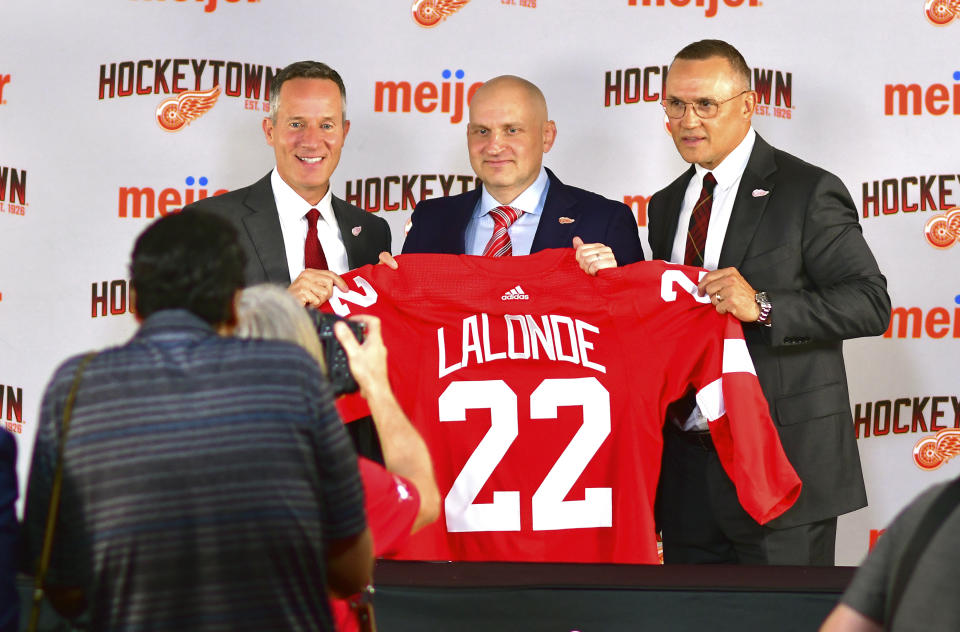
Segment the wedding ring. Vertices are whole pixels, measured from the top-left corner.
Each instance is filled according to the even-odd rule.
[[[723,300],[718,291],[715,295],[716,300],[719,302]]]

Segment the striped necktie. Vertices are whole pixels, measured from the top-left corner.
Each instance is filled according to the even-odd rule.
[[[704,175],[701,193],[691,215],[689,225],[687,242],[683,264],[702,267],[704,262],[704,252],[712,205],[712,194],[717,182],[712,173],[708,172]]]
[[[489,211],[494,220],[494,229],[491,237],[483,252],[483,256],[499,257],[512,255],[512,245],[508,231],[508,229],[524,212],[520,210],[509,206],[499,206]]]

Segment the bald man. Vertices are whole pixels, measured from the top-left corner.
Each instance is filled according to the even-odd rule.
[[[557,126],[548,116],[546,100],[538,87],[521,77],[505,75],[489,80],[478,89],[470,102],[467,144],[472,168],[483,183],[482,187],[459,195],[421,201],[414,210],[411,228],[402,249],[402,253],[438,253],[500,256],[528,254],[549,248],[572,247],[575,238],[583,256],[601,265],[604,259],[623,265],[642,260],[643,256],[635,219],[626,205],[563,183],[543,165],[543,155],[551,150],[557,136]],[[501,227],[507,223],[505,239]]]

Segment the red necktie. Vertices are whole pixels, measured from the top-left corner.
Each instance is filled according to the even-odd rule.
[[[712,193],[717,183],[712,173],[708,172],[703,178],[702,190],[690,218],[687,241],[684,260],[684,264],[693,266],[702,267],[704,262],[704,252],[712,205]]]
[[[305,268],[324,270],[328,269],[327,262],[321,245],[318,238],[317,223],[320,214],[317,209],[311,208],[306,215],[308,223],[308,228],[304,248],[304,260]]]
[[[523,211],[507,206],[499,206],[489,211],[494,220],[494,229],[491,237],[483,252],[483,256],[499,257],[512,255],[512,245],[509,234],[507,229],[523,214]]]

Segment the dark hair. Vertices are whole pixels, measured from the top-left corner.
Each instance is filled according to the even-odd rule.
[[[687,45],[675,55],[675,59],[694,60],[705,60],[715,57],[719,57],[727,60],[731,66],[735,74],[739,75],[746,83],[748,89],[751,84],[751,71],[741,53],[733,46],[725,41],[713,39],[705,39]]]
[[[318,79],[325,79],[333,81],[337,86],[341,95],[343,116],[346,117],[346,92],[344,83],[340,75],[328,65],[317,61],[304,60],[292,63],[283,68],[278,74],[273,77],[270,88],[270,116],[272,121],[276,122],[276,116],[281,88],[286,81],[297,78]]]
[[[233,301],[235,292],[244,286],[245,256],[238,243],[235,228],[224,219],[205,211],[193,210],[165,216],[153,223],[136,239],[130,269],[136,313],[145,319],[155,312],[167,309],[186,309],[213,325],[232,323],[234,319]]]

